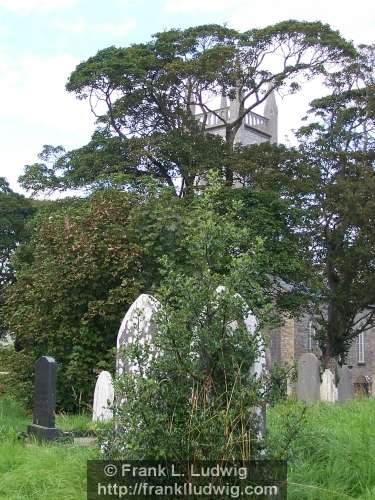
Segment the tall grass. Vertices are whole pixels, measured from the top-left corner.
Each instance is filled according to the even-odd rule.
[[[302,404],[290,401],[278,405],[268,413],[270,452],[276,457],[285,456],[289,462],[288,481],[288,498],[292,500],[341,500],[350,499],[375,500],[375,400],[365,399],[336,405],[322,404],[305,409]],[[98,449],[82,447],[71,444],[39,444],[31,440],[19,439],[19,431],[25,430],[30,419],[12,399],[0,399],[0,500],[80,500],[86,498],[86,460],[99,457]],[[66,429],[92,427],[88,417],[83,415],[72,417],[61,415],[57,419],[60,426]]]
[[[39,444],[35,441],[22,439],[19,431],[25,431],[27,425],[31,420],[15,402],[8,398],[0,399],[0,499],[15,500],[78,500],[86,498],[86,461],[90,458],[98,457],[98,451],[94,448],[82,447],[71,444]],[[75,428],[77,422],[82,426],[88,417],[79,416],[69,421],[69,417],[63,416],[57,419],[67,429]]]
[[[330,500],[359,499],[364,500],[375,499],[375,399],[363,399],[348,402],[344,404],[320,404],[307,409],[302,422],[298,424],[298,418],[302,411],[302,405],[294,402],[287,402],[279,405],[270,412],[270,442],[281,450],[286,436],[286,427],[295,422],[295,438],[287,454],[289,464],[288,473],[289,485],[288,498],[299,500]]]

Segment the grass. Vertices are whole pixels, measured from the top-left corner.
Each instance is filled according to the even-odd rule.
[[[18,432],[25,431],[30,420],[15,402],[5,397],[0,402],[0,499],[13,500],[78,500],[86,498],[86,460],[98,457],[98,450],[92,447],[83,447],[72,444],[39,444],[32,440],[21,440]],[[72,418],[65,415],[57,419],[58,424],[67,429],[80,428],[84,428],[84,424],[89,422],[88,417],[80,415]]]
[[[375,399],[353,401],[340,405],[321,404],[308,408],[305,414],[302,405],[291,401],[285,402],[270,410],[268,419],[271,450],[277,458],[285,454],[289,464],[288,479],[288,499],[295,500],[375,500]],[[25,431],[30,419],[15,402],[5,397],[0,402],[0,500],[78,500],[86,498],[86,460],[100,456],[95,447],[82,447],[71,444],[40,444],[28,439],[20,439],[18,431]],[[78,429],[93,429],[88,415],[58,415],[57,425],[65,430]],[[292,445],[285,449],[290,437],[294,438]]]
[[[302,405],[290,402],[279,405],[271,411],[269,416],[270,430],[270,441],[275,443],[279,453],[285,443],[288,428],[295,432],[300,429],[287,455],[289,464],[288,473],[288,498],[298,500],[334,500],[357,499],[366,500],[375,499],[375,399],[364,399],[351,401],[344,404],[321,404],[308,408],[304,416],[304,424],[297,424],[302,412]]]

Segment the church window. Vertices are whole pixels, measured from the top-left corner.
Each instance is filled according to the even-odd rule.
[[[364,364],[365,362],[365,349],[364,334],[363,332],[358,335],[358,363],[360,364]]]

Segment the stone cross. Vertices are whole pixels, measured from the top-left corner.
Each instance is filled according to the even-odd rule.
[[[320,388],[320,397],[321,401],[331,402],[335,402],[337,399],[337,389],[335,383],[335,377],[330,369],[326,369],[323,373],[322,378],[322,382]]]
[[[60,436],[62,432],[55,428],[56,383],[56,362],[53,357],[42,356],[37,361],[35,365],[35,379],[34,392],[33,415],[33,424],[28,427],[28,433],[34,435],[38,438],[46,440],[53,440]]]
[[[113,404],[114,398],[114,391],[111,374],[107,371],[102,371],[99,376],[97,380],[94,393],[93,410],[93,421],[110,421],[113,417],[113,412],[111,408]]]
[[[298,364],[297,398],[308,404],[314,403],[320,400],[320,364],[318,359],[313,353],[304,353],[300,358]]]
[[[352,381],[351,370],[346,366],[342,366],[339,370],[338,394],[338,401],[345,401],[351,399],[353,399],[354,395],[354,386]]]

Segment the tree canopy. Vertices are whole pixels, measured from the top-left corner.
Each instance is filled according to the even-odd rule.
[[[300,248],[304,250],[306,259],[310,262],[310,279],[305,282],[317,320],[317,336],[326,364],[333,357],[343,362],[353,339],[361,332],[373,327],[375,323],[375,291],[373,278],[375,270],[375,174],[374,169],[375,163],[374,48],[370,46],[361,46],[360,57],[344,71],[333,73],[326,82],[331,93],[312,102],[309,114],[309,123],[298,131],[299,147],[294,149],[266,144],[242,149],[238,158],[238,169],[253,189],[276,191],[281,198],[289,202],[290,208],[297,209],[301,217],[294,229],[298,235]]]
[[[274,91],[292,93],[298,91],[302,82],[319,74],[327,74],[336,65],[345,64],[357,55],[354,47],[328,26],[318,22],[304,22],[289,20],[261,29],[252,29],[242,33],[219,25],[207,25],[181,30],[172,30],[155,34],[151,41],[123,48],[109,47],[78,65],[68,80],[67,90],[76,94],[79,99],[87,99],[98,121],[98,129],[88,145],[80,149],[66,153],[60,149],[47,147],[41,157],[52,161],[27,166],[22,182],[25,187],[36,190],[83,187],[96,183],[125,182],[144,176],[151,176],[170,186],[180,182],[180,195],[191,192],[198,174],[205,174],[214,167],[223,169],[229,185],[233,180],[233,172],[227,157],[227,150],[232,148],[236,134],[245,116],[262,103]],[[218,138],[204,132],[209,113],[214,113],[225,129],[225,144]],[[217,112],[218,106],[217,99],[224,98],[238,101],[237,110],[230,115]],[[57,152],[60,158],[53,158]]]
[[[31,201],[11,190],[9,184],[4,178],[0,178],[0,336],[5,333],[6,329],[3,323],[3,312],[4,290],[6,286],[14,282],[15,278],[14,268],[11,262],[11,258],[18,245],[25,241],[27,235],[26,224],[27,220],[32,216],[35,210]]]

